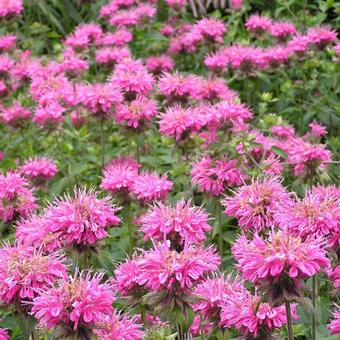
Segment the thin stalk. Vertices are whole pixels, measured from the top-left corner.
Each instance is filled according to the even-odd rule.
[[[316,305],[317,287],[317,278],[315,274],[312,279],[312,293],[311,295],[313,308],[312,321],[312,340],[316,340],[316,329],[317,325],[316,314]]]
[[[102,117],[100,121],[101,137],[101,150],[102,156],[101,154],[102,158],[102,168],[104,167],[105,161],[105,147],[104,130],[104,120]]]
[[[223,257],[223,230],[222,221],[221,210],[221,206],[219,202],[217,200],[216,202],[217,206],[217,210],[218,226],[219,235],[218,238],[218,244],[219,248],[220,256]]]
[[[288,340],[294,340],[294,337],[292,323],[292,318],[291,313],[290,302],[286,300],[285,303],[286,312],[287,324],[288,336]]]

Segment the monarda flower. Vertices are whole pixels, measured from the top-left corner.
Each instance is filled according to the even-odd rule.
[[[326,127],[320,124],[315,121],[313,121],[313,122],[309,124],[309,128],[311,129],[310,134],[314,137],[321,137],[326,135],[327,133]]]
[[[339,291],[340,291],[340,265],[339,265],[334,268],[327,271],[327,275],[330,279],[332,281],[333,287]]]
[[[64,244],[61,237],[61,233],[55,233],[50,230],[48,221],[44,217],[33,214],[27,218],[20,220],[16,225],[16,231],[15,235],[18,243],[30,247],[41,248],[44,253],[51,253],[62,248]]]
[[[5,124],[10,126],[19,127],[26,121],[30,118],[32,114],[30,111],[19,104],[18,103],[14,103],[11,107],[5,108],[7,107],[2,107],[0,110],[0,121]]]
[[[48,289],[43,290],[32,302],[32,313],[39,321],[39,325],[46,327],[50,329],[58,327],[58,334],[60,338],[76,334],[82,339],[88,339],[95,325],[99,322],[112,315],[113,311],[112,305],[115,299],[112,287],[107,283],[101,283],[103,277],[103,273],[97,273],[91,276],[89,272],[77,272],[73,277],[65,278],[59,281],[58,284]]]
[[[36,109],[34,113],[33,122],[36,123],[42,127],[46,126],[50,127],[54,127],[59,124],[63,121],[63,114],[66,110],[56,99],[53,93],[50,95],[44,95],[39,101],[39,105]]]
[[[290,147],[288,151],[288,156],[287,163],[290,163],[293,167],[294,171],[294,175],[304,179],[312,179],[316,176],[323,172],[328,168],[328,164],[331,160],[331,152],[327,150],[325,145],[319,144],[311,144],[300,139],[296,139]]]
[[[96,84],[87,86],[84,90],[84,104],[89,111],[95,116],[103,118],[108,118],[113,114],[113,110],[116,104],[120,103],[123,99],[122,95],[119,89],[112,84],[107,83],[105,84]]]
[[[17,39],[15,35],[2,35],[4,36],[0,36],[0,51],[3,52],[12,49],[16,44],[16,39]]]
[[[309,238],[304,240],[297,236],[292,235],[288,230],[280,230],[276,232],[271,232],[268,238],[264,239],[255,234],[253,240],[249,240],[244,236],[240,236],[236,241],[232,249],[232,253],[237,262],[237,267],[244,278],[255,284],[262,284],[262,287],[268,296],[270,303],[275,306],[281,305],[286,300],[293,300],[300,296],[298,289],[301,285],[300,281],[316,275],[323,268],[328,268],[330,264],[322,239],[318,238]]]
[[[202,36],[209,41],[212,41],[218,43],[223,43],[223,36],[226,31],[227,31],[227,27],[225,23],[222,21],[217,19],[211,18],[205,18],[200,20],[193,26],[193,30]]]
[[[193,164],[191,172],[192,182],[198,186],[199,191],[208,193],[214,196],[218,196],[220,194],[226,189],[233,186],[242,184],[244,176],[241,171],[237,167],[237,161],[224,159],[220,160],[214,160],[209,156],[205,156],[199,161]]]
[[[198,132],[201,126],[201,121],[200,117],[196,113],[196,111],[191,108],[185,108],[178,105],[166,108],[165,113],[161,114],[159,123],[159,127],[160,133],[166,136],[175,138],[177,142],[184,140],[189,137],[193,132]]]
[[[160,176],[156,173],[145,173],[147,172],[141,174],[135,178],[131,188],[131,192],[135,195],[137,199],[145,203],[150,203],[156,200],[162,200],[166,198],[173,187],[173,182],[169,181],[167,175]]]
[[[119,48],[117,47],[109,48],[111,47],[107,47],[96,50],[96,53],[95,58],[97,63],[100,64],[108,65],[110,66],[122,61],[125,58],[130,58],[131,54],[129,49],[124,47]]]
[[[322,49],[328,44],[337,40],[337,33],[328,27],[313,27],[308,30],[308,31],[306,36],[310,44],[312,44],[321,49]]]
[[[286,312],[284,306],[272,307],[267,303],[261,302],[261,297],[257,295],[253,295],[245,289],[244,290],[227,296],[222,304],[221,319],[221,325],[226,328],[236,328],[241,334],[249,337],[252,339],[271,339],[270,335],[275,329],[280,330],[287,322]],[[294,319],[297,319],[295,305],[292,305],[292,315]]]
[[[10,338],[7,331],[4,329],[0,328],[0,339],[3,340],[10,340]]]
[[[111,46],[121,47],[126,45],[133,40],[133,36],[131,32],[127,29],[121,28],[122,29],[118,29],[113,33],[109,32],[102,35],[102,37],[97,41],[97,45],[104,46]]]
[[[293,234],[301,236],[303,238],[312,236],[328,238],[340,231],[340,197],[331,194],[319,195],[312,190],[306,192],[305,198],[301,199],[289,200],[282,201],[277,207],[274,217],[276,223],[283,228],[287,227]]]
[[[296,34],[296,29],[294,25],[291,22],[287,21],[283,21],[281,22],[275,22],[271,25],[270,30],[270,34],[279,40],[285,40],[291,36]]]
[[[21,175],[28,179],[33,181],[33,183],[43,183],[48,180],[49,180],[55,176],[57,172],[57,167],[54,161],[46,158],[41,157],[39,158],[29,159],[20,167],[20,171]]]
[[[272,28],[272,23],[271,19],[265,16],[261,16],[256,14],[255,15],[251,15],[247,20],[245,24],[246,29],[251,32],[255,34],[256,36],[260,36],[265,33],[270,32],[271,26]]]
[[[194,304],[193,308],[196,313],[201,313],[204,319],[213,321],[219,324],[220,320],[220,315],[222,307],[226,299],[228,298],[232,299],[234,295],[238,294],[242,294],[245,289],[242,282],[237,279],[233,280],[229,274],[226,278],[223,274],[218,275],[214,275],[208,278],[198,285],[195,289],[193,293],[201,300]]]
[[[187,242],[201,244],[206,238],[205,233],[210,231],[211,227],[208,223],[208,215],[201,207],[192,206],[190,201],[181,200],[173,207],[161,203],[157,203],[146,213],[139,218],[138,219],[138,224],[141,225],[141,230],[145,236],[145,239],[153,239],[159,241],[169,240],[173,243],[182,245]]]
[[[134,159],[127,157],[118,157],[111,162],[104,168],[102,181],[100,187],[112,193],[121,192],[127,193],[130,191],[135,179],[138,175],[138,173],[140,166]]]
[[[26,217],[30,213],[36,209],[35,198],[32,191],[29,187],[28,182],[18,174],[10,171],[7,175],[0,174],[0,218],[5,222],[10,221],[18,217]]]
[[[93,331],[93,333],[103,340],[141,340],[143,335],[141,328],[141,324],[138,322],[137,317],[130,317],[127,315],[122,315],[117,312],[113,312],[110,316],[105,317],[104,319],[97,323],[96,327]]]
[[[332,335],[335,335],[340,334],[340,307],[337,306],[337,310],[333,313],[333,318],[328,326],[329,329]]]
[[[152,56],[147,58],[145,63],[148,70],[154,74],[154,75],[158,75],[164,72],[168,72],[172,70],[174,67],[174,63],[171,57],[170,57],[166,55],[162,55],[158,56]]]
[[[53,286],[57,280],[67,277],[66,270],[63,258],[57,254],[43,255],[42,251],[34,248],[21,245],[10,246],[5,244],[0,250],[0,300],[7,304],[29,299],[30,300],[39,295],[40,290]]]
[[[138,284],[144,285],[152,291],[161,291],[176,292],[182,294],[193,288],[196,285],[207,275],[215,271],[220,264],[221,260],[214,247],[204,248],[201,246],[186,244],[183,250],[179,253],[174,250],[171,250],[169,244],[166,242],[162,244],[156,245],[151,249],[147,251],[143,251],[139,261],[140,269],[140,274],[137,280]]]
[[[226,197],[221,203],[226,207],[225,214],[236,218],[240,227],[246,231],[250,230],[258,232],[269,229],[275,225],[274,214],[277,210],[278,205],[290,200],[290,197],[288,193],[278,180],[274,178],[268,178],[270,179],[258,180],[253,181],[250,185],[245,185],[237,189],[235,195],[231,197]]]
[[[224,100],[229,102],[237,98],[237,93],[229,89],[224,80],[219,78],[214,78],[212,79],[202,79],[199,85],[199,91],[197,99],[201,99],[211,101],[220,100]]]
[[[129,103],[123,104],[118,105],[115,112],[115,119],[117,123],[127,125],[127,127],[135,129],[141,128],[152,121],[152,118],[158,114],[157,105],[155,101],[139,95],[134,100]]]
[[[60,238],[64,240],[66,244],[87,246],[91,246],[108,235],[107,229],[112,226],[116,226],[120,223],[120,219],[115,215],[117,211],[107,197],[100,199],[98,197],[98,193],[92,190],[79,189],[75,189],[73,197],[67,196],[58,199],[51,203],[44,214],[44,218],[48,221],[50,230],[54,233],[60,233]]]

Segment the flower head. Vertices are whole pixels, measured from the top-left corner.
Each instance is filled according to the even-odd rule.
[[[58,199],[51,203],[44,214],[44,218],[49,221],[49,228],[54,233],[58,233],[60,238],[65,240],[65,243],[70,244],[84,245],[86,246],[95,244],[99,240],[104,239],[107,235],[107,229],[112,226],[116,226],[120,223],[120,219],[114,214],[118,211],[113,206],[107,197],[100,199],[95,191],[82,189],[75,189],[73,197],[67,196]]]
[[[21,175],[31,180],[39,182],[48,180],[52,178],[56,175],[57,171],[56,165],[54,161],[46,158],[41,157],[39,158],[29,159],[21,166],[20,171]]]
[[[14,103],[11,107],[5,108],[6,107],[1,108],[0,119],[3,123],[12,126],[20,126],[22,122],[27,121],[31,116],[32,115],[30,111],[19,104],[18,103]]]
[[[272,227],[275,225],[274,216],[278,205],[290,200],[289,195],[279,181],[273,178],[269,178],[262,181],[258,180],[253,181],[250,185],[245,185],[237,189],[235,196],[231,197],[226,197],[221,203],[226,207],[225,214],[237,218],[239,226],[246,230],[250,230],[258,232]]]
[[[337,306],[337,308],[335,312],[333,314],[333,318],[328,326],[329,329],[332,335],[340,334],[340,307]]]
[[[63,258],[56,254],[43,255],[42,251],[34,248],[21,245],[12,246],[6,245],[0,248],[0,299],[7,304],[17,301],[21,301],[27,299],[32,299],[38,295],[41,289],[52,287],[57,280],[67,276]]]
[[[175,207],[168,206],[161,203],[157,203],[146,213],[139,218],[137,223],[141,225],[141,229],[144,234],[146,239],[153,239],[159,241],[163,241],[167,239],[174,242],[178,242],[183,245],[186,242],[199,244],[206,239],[205,233],[212,229],[208,223],[208,214],[200,207],[191,206],[190,201],[180,200]]]
[[[271,19],[265,16],[261,16],[256,14],[250,16],[247,20],[245,25],[248,31],[250,31],[256,34],[256,35],[260,35],[266,32],[269,32],[272,26],[272,22]]]

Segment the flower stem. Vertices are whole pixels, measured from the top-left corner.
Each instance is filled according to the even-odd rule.
[[[221,210],[221,206],[219,202],[217,201],[216,200],[217,207],[217,211],[218,225],[218,229],[219,233],[218,240],[220,256],[223,257],[223,230],[222,221]]]
[[[316,315],[316,304],[317,286],[317,278],[315,274],[312,279],[312,293],[311,295],[313,308],[312,321],[312,340],[315,340],[316,338],[316,328],[317,324]]]
[[[290,302],[286,300],[285,303],[286,312],[287,324],[288,336],[288,340],[294,340],[294,337],[292,325],[292,320],[291,313]]]
[[[100,121],[101,135],[101,142],[102,164],[102,168],[104,167],[105,159],[105,149],[104,132],[104,120],[102,117]]]

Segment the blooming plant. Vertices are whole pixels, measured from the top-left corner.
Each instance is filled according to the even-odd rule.
[[[340,333],[340,208],[338,80],[340,61],[340,45],[337,34],[339,6],[336,1],[242,1],[164,0],[40,1],[0,0],[0,325],[0,339],[54,340],[58,339],[151,340],[226,339],[271,340],[337,339]]]

